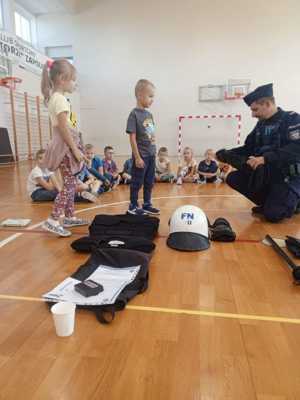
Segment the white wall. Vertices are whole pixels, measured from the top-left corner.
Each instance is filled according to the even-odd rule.
[[[255,123],[243,101],[224,101],[216,103],[198,103],[198,87],[209,83],[224,84],[228,78],[252,77],[254,88],[260,85],[273,82],[278,106],[300,112],[300,86],[299,77],[300,53],[299,49],[300,37],[300,0],[226,0],[153,0],[147,3],[136,0],[86,0],[77,2],[77,15],[44,14],[37,19],[39,47],[73,45],[74,64],[78,70],[79,88],[81,95],[81,118],[85,141],[94,143],[100,155],[104,145],[112,144],[119,155],[130,154],[130,148],[125,129],[128,114],[135,105],[133,91],[136,81],[141,78],[147,78],[155,84],[157,90],[155,102],[151,108],[156,124],[157,144],[167,146],[171,155],[177,154],[178,142],[178,116],[183,115],[242,114],[242,140],[252,129]],[[213,140],[212,147],[216,148],[221,145],[223,136],[236,136],[236,131],[230,125],[220,129],[219,137]],[[201,144],[201,135],[206,137],[205,147],[209,130],[205,127],[199,131],[199,140]]]

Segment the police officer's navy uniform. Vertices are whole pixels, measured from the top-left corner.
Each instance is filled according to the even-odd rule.
[[[232,149],[236,153],[248,157],[253,156],[258,157],[263,156],[266,164],[269,168],[270,173],[268,183],[261,189],[252,189],[248,187],[250,177],[239,171],[231,172],[227,177],[226,181],[228,185],[242,194],[256,204],[262,207],[263,213],[268,220],[272,222],[278,222],[286,218],[291,218],[297,207],[298,201],[300,197],[300,115],[294,112],[287,112],[278,107],[278,112],[268,119],[257,123],[254,129],[247,137],[244,146]],[[245,102],[250,106],[255,101],[262,97],[273,96],[272,84],[257,88],[255,91],[244,98]]]

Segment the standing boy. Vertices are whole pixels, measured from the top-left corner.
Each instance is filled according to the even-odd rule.
[[[133,158],[132,173],[130,189],[130,203],[128,212],[135,215],[143,215],[147,213],[152,214],[160,214],[160,211],[155,208],[151,203],[152,189],[154,185],[155,173],[155,159],[156,151],[154,127],[153,116],[146,109],[150,107],[154,100],[155,92],[155,88],[153,84],[147,80],[143,79],[136,84],[135,90],[135,94],[137,101],[137,106],[130,114],[128,118],[126,130],[130,137],[130,142],[133,154]],[[144,202],[141,209],[138,203],[138,193],[144,184],[143,193]]]

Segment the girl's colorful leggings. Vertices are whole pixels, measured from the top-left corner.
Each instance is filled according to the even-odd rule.
[[[50,217],[52,219],[58,221],[60,217],[63,210],[65,210],[65,215],[67,218],[74,217],[74,197],[77,186],[77,177],[71,173],[69,157],[65,156],[60,166],[60,169],[63,181],[63,186],[61,192],[57,196],[54,203]]]

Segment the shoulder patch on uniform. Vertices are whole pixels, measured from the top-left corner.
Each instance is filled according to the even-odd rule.
[[[291,131],[290,134],[290,138],[293,140],[299,140],[300,138],[300,130],[293,130],[295,131]]]
[[[294,129],[298,127],[300,127],[300,122],[299,124],[293,125],[288,127],[288,129]]]

